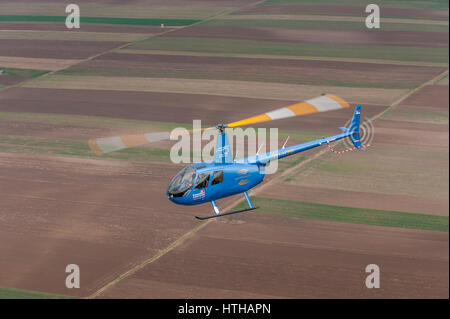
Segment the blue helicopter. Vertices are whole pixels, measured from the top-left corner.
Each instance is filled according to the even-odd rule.
[[[173,178],[168,187],[167,194],[168,199],[177,204],[184,205],[194,205],[211,202],[216,215],[204,217],[195,216],[196,218],[202,220],[250,211],[258,208],[253,205],[247,191],[261,183],[264,179],[266,166],[269,162],[289,156],[348,137],[356,148],[361,149],[361,141],[359,133],[361,106],[356,106],[349,128],[339,127],[344,133],[319,139],[313,141],[284,148],[259,155],[233,160],[227,134],[225,132],[226,125],[221,124],[216,126],[218,132],[215,156],[214,162],[208,162],[196,163],[186,167]],[[221,213],[217,205],[216,200],[243,192],[248,204],[248,208],[236,211]]]
[[[225,129],[275,120],[304,115],[317,112],[324,112],[349,107],[348,103],[333,94],[323,94],[318,97],[239,121],[226,124],[220,124],[214,127],[201,129],[217,129],[219,133],[217,137],[214,161],[210,162],[195,163],[186,167],[173,177],[168,187],[166,194],[169,200],[180,205],[196,205],[211,202],[216,215],[195,218],[202,220],[240,213],[256,209],[252,203],[247,191],[261,183],[265,177],[266,167],[269,162],[299,153],[316,147],[349,137],[356,149],[361,149],[360,126],[360,120],[361,106],[356,106],[349,127],[338,127],[344,133],[319,139],[313,141],[239,159],[233,159],[232,152]],[[170,132],[149,133],[101,138],[89,140],[89,145],[92,151],[99,155],[125,148],[143,145],[149,143],[169,139]],[[248,203],[248,208],[236,211],[221,213],[215,201],[233,195],[243,193]]]

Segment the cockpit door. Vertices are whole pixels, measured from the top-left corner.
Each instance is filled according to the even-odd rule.
[[[202,173],[199,173],[196,178],[195,181],[194,186],[192,190],[192,199],[195,200],[201,200],[205,199],[206,195],[206,189],[208,188],[209,184],[210,176],[210,172],[206,172]]]

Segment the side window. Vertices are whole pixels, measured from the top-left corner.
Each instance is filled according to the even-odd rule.
[[[215,185],[221,183],[223,180],[223,172],[221,169],[220,171],[216,171],[214,172],[212,180],[211,185]]]
[[[195,189],[199,189],[206,188],[208,185],[210,174],[211,173],[201,173],[200,175],[199,173],[196,184]]]

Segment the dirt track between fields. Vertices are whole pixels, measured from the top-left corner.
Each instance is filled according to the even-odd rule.
[[[100,297],[114,298],[127,296],[133,298],[252,298],[277,297],[302,298],[446,298],[448,294],[448,233],[414,231],[317,221],[262,214],[255,212],[242,217],[243,223],[214,222],[196,233],[194,237],[171,252],[112,288]],[[366,264],[379,264],[383,275],[380,289],[366,289],[364,285]]]
[[[10,56],[0,56],[0,64],[2,67],[19,68],[25,69],[44,70],[48,70],[52,71],[61,69],[66,68],[73,64],[75,64],[80,60],[68,59],[58,59],[36,58],[30,58]]]

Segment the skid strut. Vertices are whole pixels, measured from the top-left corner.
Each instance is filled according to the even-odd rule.
[[[249,206],[249,208],[254,208],[251,201],[249,196],[247,192],[245,191],[244,190],[244,194]]]
[[[214,215],[203,217],[195,216],[196,218],[200,220],[204,220],[224,216],[241,213],[248,211],[254,210],[260,207],[254,207],[247,192],[245,190],[244,194],[248,204],[249,208],[244,209],[240,210],[223,213],[220,213],[220,212],[216,203],[213,199],[211,202],[212,204],[216,215]]]

